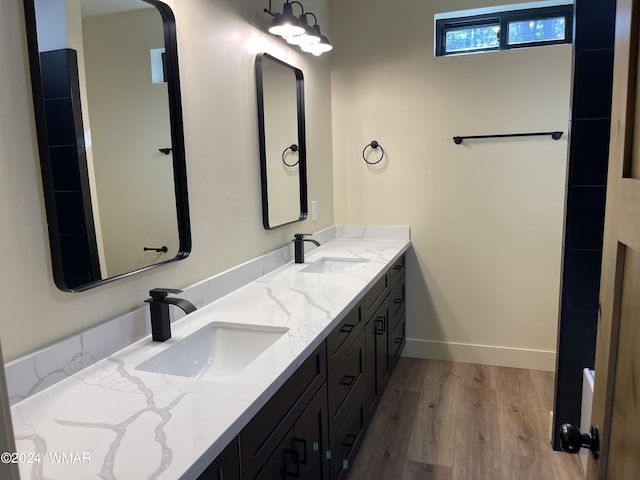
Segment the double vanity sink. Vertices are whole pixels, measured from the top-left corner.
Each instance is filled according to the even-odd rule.
[[[173,323],[172,338],[164,342],[154,342],[147,337],[13,406],[12,413],[18,452],[28,454],[55,452],[89,452],[92,461],[72,464],[49,462],[19,466],[23,478],[119,478],[195,479],[228,446],[307,359],[323,345],[328,335],[358,306],[368,292],[409,247],[409,239],[335,239],[308,253],[304,264],[289,263]]]

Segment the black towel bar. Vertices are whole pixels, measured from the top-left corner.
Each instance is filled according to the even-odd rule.
[[[540,136],[544,136],[549,135],[555,140],[559,140],[564,133],[560,131],[554,131],[552,132],[524,133],[502,134],[487,135],[467,136],[454,136],[453,140],[455,144],[459,145],[466,139],[477,139],[494,138],[517,137]]]

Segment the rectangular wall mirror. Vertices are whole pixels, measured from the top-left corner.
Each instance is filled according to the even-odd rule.
[[[55,284],[63,291],[81,291],[186,257],[191,249],[182,117],[174,15],[168,5],[156,0],[24,0],[36,124]]]
[[[290,223],[304,220],[307,216],[306,154],[304,98],[304,81],[302,71],[265,53],[257,56],[256,67],[262,194],[263,224],[267,230]]]

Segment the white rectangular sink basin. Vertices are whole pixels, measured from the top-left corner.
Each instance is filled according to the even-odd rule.
[[[289,328],[218,322],[212,322],[160,353],[138,365],[135,369],[150,372],[188,377],[212,381],[222,381],[229,380],[241,372],[262,353],[287,332]]]
[[[354,258],[341,258],[323,257],[300,270],[301,272],[312,273],[325,273],[332,274],[353,272],[361,268],[369,261],[368,259]]]

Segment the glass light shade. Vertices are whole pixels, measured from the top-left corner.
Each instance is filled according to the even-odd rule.
[[[305,52],[313,54],[315,56],[319,56],[322,54],[332,50],[333,47],[326,36],[322,35],[319,25],[313,25],[313,29],[320,38],[320,41],[315,43],[309,44],[300,45],[301,50]]]
[[[314,44],[320,42],[320,37],[314,35],[310,35],[306,33],[305,34],[299,35],[292,37],[286,37],[287,43],[300,46]]]
[[[311,53],[316,56],[320,56],[322,54],[332,50],[333,47],[325,36],[321,36],[321,41],[313,44],[300,45],[301,50],[308,53]]]
[[[283,10],[282,14],[277,14],[272,26],[268,29],[270,33],[281,36],[285,38],[303,34],[305,30],[301,25],[297,17],[293,15],[291,4],[287,2],[283,6]]]
[[[301,46],[316,43],[321,41],[321,37],[308,23],[304,14],[300,18],[300,23],[304,30],[303,34],[291,37],[287,37],[286,40],[289,44]]]

